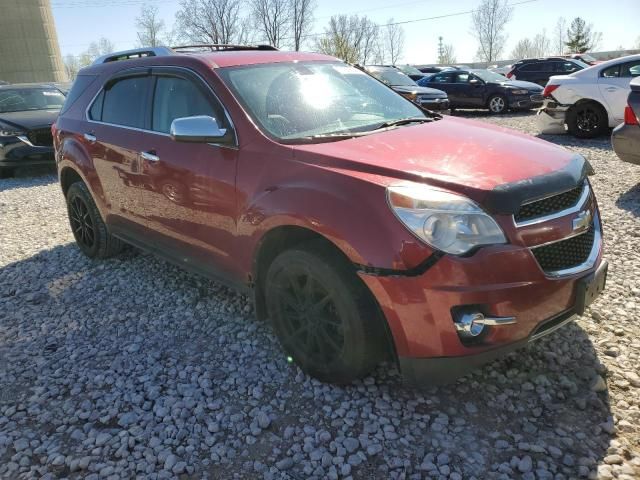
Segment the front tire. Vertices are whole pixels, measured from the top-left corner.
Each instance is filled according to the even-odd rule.
[[[89,258],[108,258],[118,254],[123,249],[124,243],[110,234],[100,215],[96,205],[86,185],[82,182],[76,182],[69,187],[66,197],[69,220],[73,235],[80,250]]]
[[[608,127],[608,116],[605,110],[600,105],[590,102],[574,106],[568,111],[566,120],[569,133],[579,138],[593,138],[604,134]]]
[[[507,109],[508,105],[505,97],[501,95],[493,95],[488,99],[487,106],[489,110],[492,114],[500,114],[504,113]]]
[[[285,353],[305,372],[321,381],[339,384],[345,384],[367,375],[384,357],[385,333],[381,319],[370,293],[349,266],[332,252],[322,248],[307,248],[303,246],[281,253],[270,265],[265,281],[265,291],[267,311],[275,332]]]

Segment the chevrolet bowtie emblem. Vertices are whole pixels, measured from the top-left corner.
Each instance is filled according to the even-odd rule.
[[[592,219],[592,215],[590,211],[586,210],[588,211],[583,211],[578,214],[576,218],[573,219],[573,231],[579,231],[588,229],[590,227]]]

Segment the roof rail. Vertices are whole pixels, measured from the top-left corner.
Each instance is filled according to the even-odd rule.
[[[270,45],[246,45],[224,44],[199,44],[197,45],[185,45],[172,47],[172,50],[178,52],[191,53],[195,53],[199,51],[209,51],[213,52],[218,51],[232,51],[253,50],[276,51],[279,49]]]
[[[157,56],[164,56],[173,55],[174,53],[172,49],[168,47],[146,47],[148,48],[143,48],[114,52],[98,57],[93,63],[93,65],[101,64],[110,62],[137,58]]]

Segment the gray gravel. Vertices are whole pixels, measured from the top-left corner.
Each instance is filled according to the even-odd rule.
[[[268,326],[255,320],[248,299],[219,285],[191,275],[153,257],[130,250],[110,261],[91,261],[82,256],[71,240],[62,195],[51,172],[25,171],[16,179],[0,180],[0,478],[260,478],[322,479],[351,478],[420,479],[424,478],[529,479],[610,478],[631,479],[640,477],[640,343],[638,323],[640,312],[640,168],[625,164],[615,157],[606,138],[586,142],[559,136],[545,138],[586,155],[598,172],[592,179],[602,210],[610,272],[607,292],[575,323],[450,385],[419,392],[404,388],[394,367],[383,364],[372,376],[346,389],[324,385],[304,375],[282,355]],[[477,112],[462,114],[535,134],[532,114],[510,114],[494,118]]]

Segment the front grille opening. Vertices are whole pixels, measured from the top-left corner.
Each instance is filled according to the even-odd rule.
[[[40,146],[53,146],[53,139],[50,126],[47,128],[35,129],[28,132],[27,136],[29,140],[33,145]]]
[[[585,187],[585,181],[582,184],[569,191],[540,200],[522,205],[520,209],[514,216],[516,223],[546,216],[572,207],[576,205],[582,194]]]
[[[533,254],[541,267],[546,273],[559,271],[579,266],[583,264],[587,261],[592,250],[595,236],[595,222],[592,221],[589,230],[582,234],[544,246],[538,247],[532,249]]]

